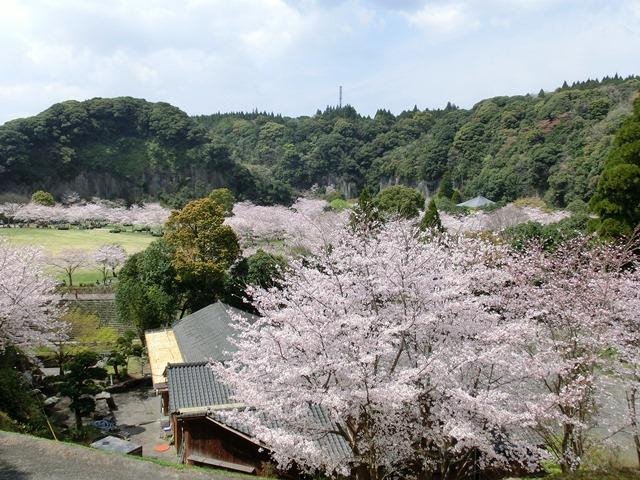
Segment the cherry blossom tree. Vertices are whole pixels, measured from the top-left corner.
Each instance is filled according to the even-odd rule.
[[[0,237],[0,351],[9,345],[24,349],[40,345],[47,345],[64,333],[64,325],[58,319],[61,313],[58,303],[59,298],[54,293],[55,281],[45,273],[42,250],[31,247],[13,247]]]
[[[637,267],[631,269],[629,250],[616,245],[596,243],[589,237],[579,237],[563,244],[554,252],[546,252],[541,245],[533,244],[526,250],[503,258],[505,278],[495,284],[494,309],[500,311],[506,322],[513,330],[510,336],[521,340],[521,351],[529,366],[527,373],[531,381],[531,387],[521,392],[537,422],[536,430],[565,472],[579,468],[589,442],[597,439],[587,434],[593,428],[608,429],[597,414],[600,408],[614,402],[613,395],[620,391],[609,372],[615,371],[619,358],[614,352],[631,353],[626,362],[637,360],[632,350],[625,350],[624,345],[631,345],[628,325],[639,323],[640,313],[638,295],[640,284]],[[628,373],[633,377],[636,370],[632,368]]]
[[[525,440],[524,429],[535,420],[519,397],[519,378],[525,377],[526,362],[514,357],[513,343],[501,324],[501,316],[485,308],[488,303],[476,282],[496,274],[491,264],[496,248],[473,239],[441,237],[428,243],[415,226],[405,221],[394,221],[363,236],[345,227],[332,239],[331,248],[316,248],[313,256],[293,261],[281,289],[254,289],[250,292],[262,317],[253,324],[237,317],[237,349],[228,362],[211,367],[235,392],[236,399],[254,407],[227,414],[233,419],[247,423],[274,452],[274,456],[283,466],[293,462],[310,470],[349,475],[352,467],[359,479],[379,479],[394,474],[408,479],[437,471],[443,479],[470,478],[475,468],[509,469],[517,464],[526,471],[536,463],[540,452]],[[318,446],[321,439],[331,434],[340,436],[349,448],[350,455],[331,455]],[[322,411],[332,422],[320,425],[309,413],[310,404]]]
[[[111,270],[113,276],[116,276],[115,269],[125,263],[127,255],[124,249],[119,244],[105,244],[96,249],[92,257],[93,262],[99,267],[105,284],[107,279],[109,270]]]
[[[468,232],[487,230],[499,232],[511,226],[530,221],[534,221],[544,225],[557,222],[569,216],[569,212],[563,211],[547,212],[535,207],[521,207],[510,204],[500,208],[489,212],[481,211],[475,211],[465,215],[453,215],[443,212],[441,214],[441,220],[443,225],[449,233],[462,234]]]
[[[45,206],[32,203],[1,208],[10,211],[11,217],[18,221],[25,222],[33,222],[41,224],[60,223],[82,224],[87,223],[99,223],[130,224],[146,226],[153,226],[164,225],[171,212],[157,203],[147,204],[141,206],[135,205],[128,208],[103,200],[95,199],[91,202],[82,204]]]
[[[62,250],[58,255],[52,256],[48,259],[48,264],[55,269],[65,274],[68,279],[68,285],[73,287],[73,275],[77,270],[90,264],[90,259],[87,253],[83,250],[72,248],[68,248]]]
[[[283,243],[285,248],[291,251],[298,249],[312,250],[328,242],[346,223],[349,215],[345,212],[340,213],[324,210],[328,203],[323,200],[299,198],[291,208],[280,206],[257,206],[247,202],[241,202],[234,205],[233,216],[226,219],[225,223],[232,227],[238,235],[245,250],[250,252],[258,247],[265,248],[264,242]]]
[[[618,362],[615,371],[622,384],[622,389],[624,393],[624,400],[627,410],[623,421],[621,430],[629,435],[633,440],[639,467],[640,465],[640,287],[640,263],[632,256],[640,244],[640,228],[635,233],[626,244],[622,251],[621,259],[624,265],[621,281],[626,282],[619,290],[619,301],[624,303],[632,315],[623,318],[624,324],[622,341],[618,346]]]

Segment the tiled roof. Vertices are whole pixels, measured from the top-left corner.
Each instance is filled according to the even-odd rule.
[[[169,412],[175,412],[187,408],[222,405],[231,403],[230,396],[230,390],[224,385],[217,381],[216,377],[206,362],[194,362],[192,363],[168,364],[166,371],[169,394]]]
[[[253,437],[253,431],[246,425],[237,421],[231,421],[216,411],[215,406],[221,406],[225,405],[231,407],[239,405],[231,397],[231,390],[218,381],[215,375],[206,362],[192,362],[194,363],[168,364],[166,371],[169,393],[169,409],[171,413],[181,411],[194,410],[200,407],[202,413],[238,432]],[[350,451],[343,438],[336,434],[323,433],[330,428],[334,430],[332,423],[325,409],[317,405],[309,405],[309,413],[318,426],[319,433],[313,438],[323,450],[335,457],[350,457]],[[265,417],[264,422],[274,428],[279,426],[276,422],[270,421]]]
[[[225,352],[235,351],[235,347],[228,341],[228,337],[233,336],[236,332],[231,326],[232,321],[230,313],[235,313],[251,320],[256,319],[252,315],[221,303],[217,302],[193,313],[174,324],[173,329],[184,362],[200,362],[212,359],[219,361],[224,360]]]
[[[187,363],[169,364],[166,369],[167,383],[169,394],[169,412],[193,413],[199,409],[213,419],[240,433],[253,437],[253,433],[248,426],[226,419],[216,411],[215,406],[237,407],[241,405],[231,398],[231,390],[218,381],[214,373],[208,366],[208,360],[221,361],[225,360],[225,352],[233,352],[235,348],[227,339],[237,333],[230,325],[232,321],[229,313],[237,313],[252,321],[256,317],[218,302],[183,318],[173,326],[173,331],[183,359]],[[343,438],[335,434],[319,433],[313,437],[321,448],[336,457],[350,456],[349,449]],[[319,427],[318,431],[325,431],[332,427],[331,421],[325,410],[317,405],[309,405],[310,414]],[[267,423],[274,427],[279,425],[264,418]]]

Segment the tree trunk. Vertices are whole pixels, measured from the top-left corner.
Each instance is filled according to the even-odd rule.
[[[79,431],[82,427],[82,417],[80,414],[79,410],[74,410],[76,426],[76,427]]]
[[[72,279],[72,274],[71,272],[67,272],[67,273],[69,280],[69,287],[72,287],[73,286]]]
[[[561,446],[562,460],[560,465],[563,473],[569,473],[575,471],[579,466],[577,459],[580,455],[581,452],[578,452],[578,446],[575,437],[575,429],[574,425],[564,425],[563,432],[563,437]]]
[[[118,370],[118,366],[117,364],[113,364],[114,372],[115,377],[118,378],[119,376]]]
[[[633,432],[633,438],[636,450],[636,453],[638,461],[638,465],[640,468],[640,436],[638,433],[638,420],[636,408],[636,404],[637,388],[631,388],[631,390],[626,392],[626,397],[629,413],[630,424]]]
[[[355,469],[355,478],[358,480],[377,480],[377,475],[374,469],[370,468],[365,465],[361,465]]]

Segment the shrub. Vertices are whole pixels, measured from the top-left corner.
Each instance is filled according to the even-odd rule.
[[[341,198],[334,198],[329,204],[330,209],[333,211],[339,212],[350,208],[350,204],[345,200]]]
[[[386,188],[379,193],[375,198],[375,204],[383,213],[394,215],[394,214],[408,219],[417,217],[419,213],[424,207],[425,201],[423,195],[415,189],[401,185],[395,185]]]
[[[543,211],[549,211],[550,209],[542,198],[538,197],[523,197],[516,200],[512,202],[515,207],[523,208],[528,207],[535,208],[539,209]]]
[[[331,204],[334,200],[344,200],[344,197],[339,191],[335,190],[331,190],[324,195],[324,199],[329,203]]]
[[[31,201],[36,204],[41,205],[47,206],[51,206],[55,205],[55,201],[51,193],[42,190],[38,190],[32,194]]]

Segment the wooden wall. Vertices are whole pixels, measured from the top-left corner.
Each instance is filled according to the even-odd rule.
[[[185,449],[184,456],[185,460],[189,455],[197,455],[256,468],[258,474],[262,471],[266,463],[270,463],[270,455],[265,451],[259,452],[260,447],[246,439],[220,426],[204,417],[184,417],[177,420],[174,424],[174,437],[176,441],[176,449],[181,448],[179,443],[184,435]]]

